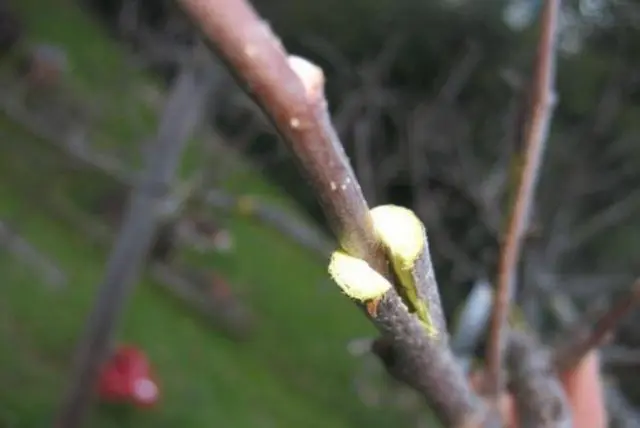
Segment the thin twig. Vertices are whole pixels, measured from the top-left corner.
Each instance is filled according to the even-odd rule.
[[[156,284],[177,299],[200,315],[215,328],[222,331],[232,339],[241,340],[246,338],[251,332],[253,320],[251,310],[240,302],[232,303],[226,300],[218,300],[209,293],[205,294],[199,285],[208,279],[194,269],[161,262],[152,259],[148,269],[149,274]],[[62,200],[54,200],[45,206],[50,214],[73,227],[95,244],[108,250],[112,245],[115,237],[109,227],[74,207],[69,202]]]
[[[547,292],[543,294],[548,299],[548,304],[554,316],[559,323],[561,327],[570,329],[576,325],[579,321],[579,312],[570,298],[558,289],[560,287],[554,284],[560,280],[554,275],[548,276],[544,279],[537,278],[537,282],[546,283],[552,282],[549,288],[556,291],[552,292]],[[607,403],[608,413],[612,422],[612,426],[616,426],[628,428],[638,428],[640,425],[638,416],[639,414],[627,400],[615,384],[606,382],[605,391]],[[546,262],[544,266],[553,269],[552,263]]]
[[[599,234],[611,228],[624,222],[633,215],[637,215],[640,211],[640,191],[634,191],[623,199],[611,204],[585,221],[584,223],[576,227],[568,241],[566,250],[575,251],[590,241]]]
[[[199,25],[234,74],[245,86],[278,130],[314,190],[332,230],[344,251],[367,262],[371,266],[392,281],[386,257],[374,234],[368,207],[356,178],[330,120],[324,95],[324,75],[319,68],[299,58],[289,58],[281,44],[248,4],[241,0],[180,0],[181,4],[194,21]],[[377,310],[369,315],[376,326],[392,343],[398,377],[421,393],[431,404],[438,417],[447,427],[470,427],[482,422],[485,416],[485,409],[467,384],[464,374],[443,339],[447,333],[442,331],[442,337],[429,338],[417,318],[409,314],[406,307],[394,290],[385,294]],[[428,281],[430,290],[438,290],[429,260],[423,281]]]
[[[551,119],[554,100],[555,48],[556,30],[560,0],[547,0],[542,13],[541,24],[541,33],[538,47],[532,86],[532,97],[528,122],[525,134],[525,162],[521,172],[519,187],[506,234],[506,238],[501,253],[498,272],[497,291],[494,300],[494,309],[487,352],[488,392],[497,401],[503,388],[503,354],[506,340],[507,320],[517,267],[532,206]]]
[[[625,316],[640,303],[640,279],[637,279],[634,283],[629,291],[623,296],[617,299],[613,304],[586,332],[582,329],[577,335],[574,331],[569,334],[574,339],[569,341],[556,352],[556,365],[560,372],[570,370],[575,367],[584,357],[587,353],[601,345],[602,343],[618,324],[621,319]]]
[[[622,367],[627,368],[640,366],[640,349],[632,349],[617,345],[611,345],[603,348],[600,353],[600,357],[603,367],[615,368]]]
[[[43,254],[18,233],[14,230],[4,221],[0,219],[0,247],[4,247],[15,256],[42,273],[46,281],[57,288],[65,286],[68,280],[66,273],[57,266],[50,258]]]
[[[329,239],[319,230],[313,227],[306,222],[287,212],[287,210],[260,198],[251,196],[236,196],[219,189],[212,189],[202,194],[203,202],[210,207],[230,212],[235,212],[247,217],[252,218],[270,227],[304,248],[309,250],[326,260],[335,248],[335,241]]]
[[[182,267],[169,265],[165,263],[154,262],[150,266],[150,275],[158,285],[183,303],[188,308],[193,310],[219,332],[236,341],[243,341],[249,338],[254,326],[253,312],[244,303],[234,298],[221,298],[203,288],[203,284],[211,286],[212,278],[199,271]]]

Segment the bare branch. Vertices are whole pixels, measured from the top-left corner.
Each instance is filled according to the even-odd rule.
[[[532,281],[540,286],[542,296],[555,319],[562,327],[572,332],[565,335],[573,340],[575,336],[575,326],[581,322],[579,311],[572,300],[566,293],[565,287],[568,279],[556,273],[558,260],[552,244],[543,249],[537,248],[527,259],[535,264],[531,271]],[[638,427],[637,413],[615,384],[609,381],[603,386],[605,391],[608,411],[607,412],[612,422],[611,426],[630,427]],[[562,226],[558,226],[559,232],[562,232]],[[539,254],[541,250],[545,255]]]
[[[314,189],[330,225],[342,248],[351,255],[362,259],[383,275],[392,280],[385,255],[375,236],[367,204],[330,120],[323,91],[324,76],[320,69],[298,58],[288,58],[281,44],[245,1],[237,0],[180,0],[182,5],[195,22],[197,22],[240,81],[244,83],[257,102],[268,115],[288,146]],[[485,416],[484,407],[471,391],[445,340],[429,338],[417,318],[409,314],[406,307],[395,291],[391,290],[383,298],[375,314],[369,314],[376,327],[391,341],[394,352],[394,364],[399,378],[423,394],[429,401],[442,422],[451,427],[469,427],[481,423]],[[438,293],[433,274],[424,276],[424,281],[429,281],[429,287]],[[433,270],[428,259],[427,273]]]
[[[468,40],[465,52],[449,72],[444,83],[437,94],[437,102],[451,103],[458,96],[469,80],[477,65],[482,58],[482,48],[478,43],[473,40]]]
[[[516,404],[520,428],[572,428],[572,421],[569,405],[553,365],[548,350],[541,347],[540,343],[530,334],[511,330],[507,355],[507,363],[510,373],[511,387]]]
[[[2,111],[10,120],[18,124],[36,138],[47,142],[80,162],[92,167],[119,181],[134,181],[134,176],[117,159],[96,150],[91,149],[91,145],[85,138],[82,131],[78,129],[70,132],[58,131],[47,120],[29,112],[21,106],[11,101],[9,97],[1,97],[0,104]]]
[[[552,282],[550,288],[557,290],[552,293],[550,292],[544,294],[548,301],[549,306],[562,327],[566,328],[570,328],[576,325],[579,320],[579,312],[570,298],[559,289],[554,283],[560,281],[555,274],[548,277],[544,279],[537,278],[537,282],[544,283]],[[638,427],[638,413],[614,384],[610,383],[604,386],[607,401],[608,413],[614,426],[634,428]],[[549,267],[550,263],[546,263],[544,267]]]
[[[159,286],[163,288],[173,296],[178,298],[191,309],[193,309],[215,328],[225,334],[231,339],[240,341],[248,338],[254,325],[252,313],[249,308],[234,299],[217,297],[212,292],[206,293],[201,288],[214,280],[195,270],[176,267],[161,263],[153,263],[150,267],[150,273]]]
[[[623,222],[633,215],[640,212],[640,191],[634,191],[623,199],[614,203],[597,213],[580,225],[575,228],[576,229],[572,234],[568,244],[569,248],[574,249],[581,247],[599,234]]]
[[[47,282],[56,287],[61,287],[67,283],[67,275],[55,263],[33,246],[24,238],[15,231],[5,222],[0,220],[0,246],[4,247],[14,255],[41,272]]]
[[[69,389],[54,425],[60,428],[75,428],[80,426],[86,417],[94,394],[94,388],[101,364],[108,357],[116,329],[129,296],[138,277],[139,270],[152,242],[158,222],[163,214],[162,210],[163,202],[179,165],[183,149],[200,118],[204,101],[215,80],[208,75],[209,69],[201,64],[188,64],[178,77],[161,118],[155,150],[151,151],[147,160],[146,173],[133,191],[122,227],[113,248],[91,313],[86,324],[86,330],[79,343]]]
[[[618,325],[619,321],[640,303],[640,280],[638,278],[627,293],[615,301],[613,304],[586,332],[581,322],[580,331],[576,334],[575,330],[570,333],[571,339],[562,341],[568,343],[556,351],[556,365],[560,371],[570,370],[576,366],[584,357],[588,352],[601,345],[607,336],[612,333],[613,329]]]
[[[203,201],[211,207],[231,212],[237,212],[247,217],[253,218],[276,230],[303,247],[311,250],[325,259],[329,257],[335,246],[334,241],[330,240],[322,233],[296,217],[288,213],[284,209],[255,197],[247,196],[235,196],[218,189],[214,189],[203,194]]]
[[[503,355],[506,339],[507,321],[517,268],[523,241],[532,207],[550,122],[554,100],[555,50],[556,31],[560,0],[547,0],[542,13],[541,30],[532,85],[532,99],[525,134],[525,159],[520,178],[520,182],[501,253],[498,271],[497,290],[494,300],[494,309],[487,352],[487,367],[489,379],[489,392],[497,402],[503,387]]]
[[[640,349],[630,349],[622,346],[610,345],[602,349],[600,354],[602,363],[605,367],[636,367],[640,365]]]
[[[222,298],[211,293],[204,294],[201,285],[207,281],[206,277],[196,270],[160,262],[152,259],[152,263],[148,266],[150,275],[160,287],[200,315],[215,328],[222,331],[233,339],[240,340],[246,339],[247,335],[251,333],[253,322],[251,310],[240,302]],[[111,231],[104,224],[72,206],[69,202],[61,200],[53,201],[46,207],[49,213],[77,229],[95,243],[107,249],[112,245],[113,237]]]

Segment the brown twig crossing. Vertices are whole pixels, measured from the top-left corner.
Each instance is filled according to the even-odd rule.
[[[554,102],[555,45],[560,0],[546,0],[541,16],[541,32],[539,41],[531,90],[532,95],[529,110],[529,118],[525,128],[524,163],[522,168],[515,202],[509,220],[498,268],[497,291],[494,298],[494,307],[487,351],[488,392],[496,401],[503,389],[503,364],[508,325],[507,320],[517,267],[522,249],[522,245],[533,203],[552,114],[552,109]]]

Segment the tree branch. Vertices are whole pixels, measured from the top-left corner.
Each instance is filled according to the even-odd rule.
[[[204,101],[215,80],[207,74],[209,68],[197,63],[187,65],[178,77],[161,118],[156,145],[149,153],[145,173],[133,191],[120,232],[114,244],[92,310],[86,323],[86,329],[79,343],[69,388],[54,425],[59,428],[75,428],[80,426],[86,417],[94,394],[94,389],[101,365],[108,356],[117,326],[129,296],[133,290],[141,266],[152,242],[158,222],[163,214],[163,202],[178,168],[183,150],[200,117]]]
[[[335,247],[335,241],[329,239],[319,230],[313,227],[306,222],[289,213],[284,209],[259,198],[250,196],[236,196],[219,189],[214,189],[203,193],[202,197],[204,203],[213,208],[219,209],[230,212],[235,212],[263,223],[287,237],[304,248],[308,249],[324,259],[328,258]]]
[[[235,340],[244,340],[251,333],[253,324],[251,309],[240,302],[230,303],[228,299],[218,299],[210,293],[203,289],[202,285],[207,282],[211,282],[211,278],[201,274],[197,269],[151,260],[148,269],[150,275],[157,285],[186,306],[193,310],[212,326]],[[47,204],[45,208],[52,215],[72,226],[95,243],[107,249],[111,246],[114,239],[109,228],[99,221],[72,206],[67,200],[56,200]]]
[[[506,339],[507,321],[517,268],[524,237],[531,212],[552,114],[554,98],[555,52],[556,29],[560,4],[560,0],[546,0],[541,19],[541,30],[532,85],[532,96],[528,120],[525,133],[525,142],[524,165],[521,171],[520,182],[501,253],[498,270],[497,291],[494,298],[494,309],[487,351],[488,393],[497,401],[503,389],[503,355]]]
[[[316,194],[331,228],[343,249],[351,255],[362,259],[388,279],[394,280],[390,274],[386,257],[374,234],[368,207],[356,178],[330,120],[323,91],[324,77],[320,69],[299,58],[288,58],[284,48],[250,6],[243,0],[180,0],[181,4],[194,21],[198,24],[235,75],[247,88],[278,130]],[[439,418],[447,427],[470,427],[482,422],[485,416],[484,407],[470,389],[445,340],[446,332],[442,331],[439,337],[429,338],[417,318],[409,314],[406,307],[394,290],[385,294],[375,314],[368,314],[376,326],[392,343],[394,350],[394,367],[398,369],[397,376],[424,395],[432,405]],[[433,274],[424,276],[431,290],[438,291]],[[430,259],[426,256],[428,272],[433,272]]]
[[[24,238],[20,234],[13,230],[7,222],[0,220],[0,247],[3,247],[12,253],[12,254],[42,273],[45,280],[55,287],[60,288],[67,284],[67,274],[59,268],[54,262],[32,245]]]
[[[554,369],[553,362],[548,349],[542,347],[536,338],[531,334],[512,330],[509,335],[509,343],[506,360],[510,373],[513,392],[516,403],[519,424],[519,428],[572,428],[572,419],[569,404],[560,382]]]
[[[584,330],[582,322],[579,332],[571,331],[570,334],[571,338],[567,341],[561,342],[566,344],[560,347],[556,352],[555,360],[559,371],[565,371],[573,369],[586,355],[590,351],[599,346],[618,324],[620,320],[640,303],[640,279],[636,279],[630,290],[616,300],[610,308],[594,323],[587,322],[588,330]]]

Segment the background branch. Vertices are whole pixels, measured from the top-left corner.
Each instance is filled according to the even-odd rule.
[[[155,146],[148,154],[146,171],[132,193],[120,232],[115,242],[92,310],[86,323],[86,329],[79,343],[69,389],[65,397],[55,424],[59,428],[79,428],[87,415],[94,393],[94,389],[101,365],[108,356],[117,326],[129,297],[137,280],[140,268],[154,238],[156,227],[163,214],[163,201],[170,188],[180,162],[182,152],[191,134],[199,122],[203,104],[215,81],[210,74],[212,70],[200,60],[186,65],[178,77],[169,97],[161,119]]]
[[[617,299],[611,307],[594,323],[588,322],[589,327],[585,330],[582,322],[579,328],[580,332],[570,331],[570,340],[565,340],[560,343],[567,343],[560,347],[556,352],[556,365],[560,371],[569,370],[573,368],[585,357],[587,353],[600,346],[607,336],[612,333],[614,329],[622,318],[635,308],[640,301],[640,278],[634,282],[634,283],[629,291],[623,296]]]
[[[324,259],[328,258],[335,247],[334,241],[327,238],[325,234],[289,213],[284,209],[257,197],[249,196],[236,196],[219,189],[212,189],[203,194],[203,202],[211,207],[229,212],[236,212],[246,217],[253,218],[277,231],[303,247],[310,250]]]
[[[519,186],[507,229],[498,268],[497,291],[494,298],[494,308],[487,352],[487,368],[489,379],[488,391],[496,401],[503,389],[502,373],[503,367],[503,354],[505,347],[507,326],[507,318],[510,308],[511,297],[514,290],[514,283],[523,242],[531,213],[538,179],[550,124],[554,99],[555,51],[555,43],[560,0],[546,0],[541,17],[541,31],[531,88],[532,94],[528,120],[525,130],[524,164],[520,173]]]
[[[67,284],[67,275],[48,257],[43,254],[15,231],[4,221],[0,220],[0,247],[3,247],[21,260],[38,270],[50,284],[56,287],[61,287]]]
[[[194,194],[187,194],[183,196],[200,200],[210,207],[227,212],[235,212],[259,221],[281,233],[291,240],[324,258],[329,256],[335,244],[316,228],[292,215],[283,208],[257,197],[237,196],[219,189],[204,190],[196,188]],[[22,126],[39,139],[61,151],[74,161],[99,171],[119,183],[130,188],[134,186],[139,173],[128,168],[125,162],[92,146],[91,142],[81,133],[67,135],[55,130],[53,126],[45,121],[38,120],[36,116],[26,111],[19,105],[3,98],[0,103],[3,113]]]

